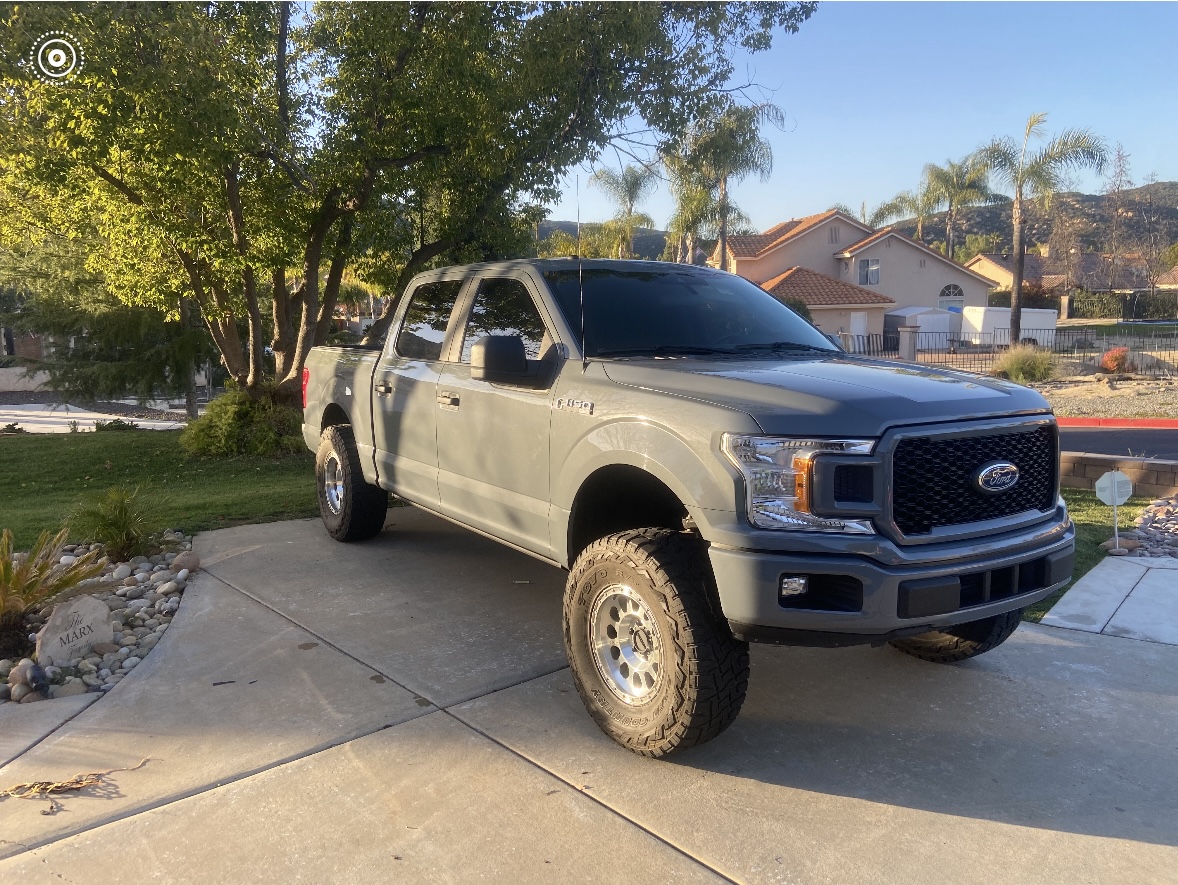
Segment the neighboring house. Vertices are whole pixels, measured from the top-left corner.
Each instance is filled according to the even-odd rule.
[[[849,288],[837,291],[863,290],[883,297],[899,307],[919,306],[959,310],[966,306],[985,306],[992,281],[891,228],[877,230],[837,210],[783,222],[759,235],[728,238],[728,268],[765,288],[794,268],[802,268]],[[848,325],[832,330],[821,324],[822,331],[859,333]],[[718,246],[709,264],[719,266]]]
[[[1024,261],[1023,279],[1025,283],[1050,291],[1058,289],[1069,290],[1078,288],[1091,292],[1134,292],[1149,288],[1145,262],[1140,255],[1126,255],[1113,259],[1110,255],[1092,252],[1078,252],[1058,257],[1027,254]],[[1003,291],[1009,291],[1012,285],[1014,257],[1012,253],[982,253],[970,259],[965,266],[991,280],[994,288]]]
[[[775,277],[760,284],[764,289],[780,299],[797,299],[805,303],[816,326],[824,332],[831,334],[846,332],[856,335],[877,335],[883,332],[885,312],[895,306],[894,300],[880,293],[835,279],[807,268],[796,266]]]
[[[1156,281],[1156,288],[1160,290],[1171,290],[1178,289],[1178,266],[1160,274]]]
[[[23,334],[14,332],[12,328],[4,327],[0,332],[0,356],[12,356],[29,359],[41,359],[43,355],[42,337],[29,333]]]

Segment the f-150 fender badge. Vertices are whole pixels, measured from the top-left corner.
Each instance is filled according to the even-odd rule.
[[[556,406],[557,409],[577,411],[587,415],[592,415],[594,410],[594,403],[590,401],[569,398],[565,399],[557,399]]]

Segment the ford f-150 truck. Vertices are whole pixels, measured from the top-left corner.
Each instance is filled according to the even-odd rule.
[[[390,494],[569,571],[563,606],[564,641],[576,687],[594,720],[617,742],[639,753],[658,757],[709,740],[736,719],[749,677],[748,642],[831,646],[886,643],[925,660],[951,663],[988,651],[1012,635],[1023,608],[1066,584],[1072,573],[1074,530],[1058,491],[1058,435],[1048,404],[1034,391],[1001,379],[849,354],[765,291],[738,276],[704,268],[657,262],[554,259],[513,261],[442,269],[418,275],[403,293],[382,349],[315,347],[304,372],[304,438],[314,452],[320,511],[329,535],[342,542],[371,538],[383,528]]]

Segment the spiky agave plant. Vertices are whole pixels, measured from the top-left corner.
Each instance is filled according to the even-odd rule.
[[[68,531],[63,529],[54,536],[44,530],[28,553],[14,553],[12,532],[5,528],[0,534],[0,657],[26,645],[23,630],[23,615],[31,606],[76,586],[82,581],[100,574],[106,561],[99,551],[88,552],[78,557],[69,565],[60,564],[62,548],[68,536]]]

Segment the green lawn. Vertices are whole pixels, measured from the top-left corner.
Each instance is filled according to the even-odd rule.
[[[1098,546],[1113,536],[1113,517],[1112,508],[1099,502],[1092,491],[1066,488],[1062,492],[1077,530],[1075,570],[1073,576],[1073,584],[1107,555]],[[1150,499],[1144,498],[1131,498],[1128,503],[1119,509],[1120,525],[1122,531],[1133,528],[1133,522]],[[1038,622],[1066,591],[1066,587],[1027,609],[1024,615],[1025,619]]]
[[[179,431],[121,432],[0,436],[0,527],[13,530],[16,549],[27,549],[42,529],[57,530],[83,493],[122,483],[150,483],[161,503],[163,528],[177,527],[189,532],[240,524],[312,516],[318,514],[313,475],[313,457],[310,453],[277,459],[242,458],[231,460],[188,459],[178,446]]]

